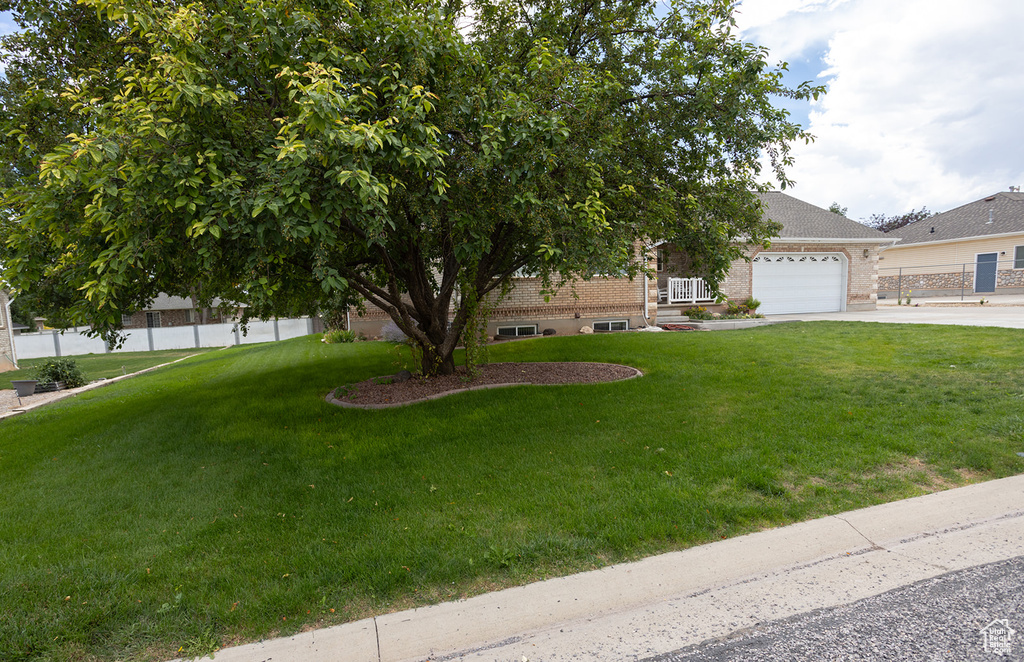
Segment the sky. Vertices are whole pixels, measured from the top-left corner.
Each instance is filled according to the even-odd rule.
[[[811,145],[798,144],[792,149],[796,162],[790,172],[797,185],[787,191],[793,196],[824,208],[837,201],[852,219],[863,220],[874,214],[894,215],[925,207],[934,212],[945,211],[1024,183],[1024,13],[1023,0],[742,0],[736,16],[742,39],[769,48],[769,62],[789,62],[788,81],[792,86],[804,81],[827,85],[828,93],[815,102],[790,107],[793,117],[817,138]]]

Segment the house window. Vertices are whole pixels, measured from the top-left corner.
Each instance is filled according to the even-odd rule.
[[[663,249],[658,249],[656,252],[657,267],[656,268],[657,272],[663,272],[665,267],[665,255]]]
[[[159,312],[146,312],[146,323],[148,328],[159,328],[161,325],[161,318]]]
[[[531,336],[537,334],[537,325],[522,325],[518,326],[497,327],[497,335],[505,337],[510,337]]]
[[[595,321],[592,328],[596,331],[626,331],[629,329],[628,320],[610,320],[606,321]]]
[[[185,324],[195,324],[195,311],[192,309],[185,309]]]
[[[1016,246],[1014,252],[1014,269],[1024,269],[1024,246]]]
[[[121,320],[122,326],[130,326],[132,323],[132,314],[121,314]]]

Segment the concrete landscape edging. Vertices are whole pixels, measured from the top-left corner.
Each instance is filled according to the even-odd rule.
[[[383,404],[360,404],[341,401],[334,397],[337,388],[331,390],[324,399],[330,404],[344,408],[359,409],[388,409],[421,403],[446,397],[460,393],[471,391],[518,386],[547,386],[570,385],[574,383],[558,384],[536,384],[532,382],[511,382],[513,383],[491,384],[464,387],[434,394],[417,399],[395,403]],[[602,364],[627,368],[634,371],[633,375],[624,378],[594,383],[613,383],[636,378],[644,374],[637,368],[620,364]],[[386,378],[388,376],[382,376],[374,379]]]

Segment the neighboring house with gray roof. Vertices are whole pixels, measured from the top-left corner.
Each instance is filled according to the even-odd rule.
[[[966,294],[1024,294],[1024,193],[1015,191],[1001,192],[916,222],[888,233],[901,241],[885,250],[881,267],[879,291],[884,296],[906,296],[909,291],[915,296],[933,296]]]
[[[847,218],[779,192],[761,194],[765,217],[782,224],[780,236],[772,241],[770,248],[753,247],[748,254],[750,261],[739,259],[733,262],[720,290],[727,297],[741,303],[751,296],[761,301],[760,313],[777,314],[873,309],[876,305],[878,256],[881,248],[895,239]],[[514,278],[514,287],[501,301],[495,302],[489,318],[488,334],[503,336],[535,335],[550,327],[560,333],[576,333],[585,325],[597,330],[621,330],[670,321],[697,305],[720,311],[700,273],[694,271],[686,254],[667,242],[659,242],[650,266],[657,279],[596,277],[553,294],[544,291],[538,278]],[[368,305],[364,311],[350,310],[350,328],[371,337],[378,336],[388,319],[384,312]]]
[[[235,321],[237,317],[236,311],[227,312],[220,310],[220,299],[215,299],[211,308],[198,308],[191,299],[160,293],[145,310],[122,314],[122,324],[125,329],[138,328],[153,328],[179,326],[198,324],[215,324]]]

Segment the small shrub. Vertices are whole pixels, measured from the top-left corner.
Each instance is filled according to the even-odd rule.
[[[51,359],[42,364],[36,369],[35,376],[41,387],[57,382],[63,382],[67,388],[75,388],[87,384],[84,374],[73,359]]]
[[[759,306],[763,303],[751,296],[746,299],[743,303],[741,307],[747,312],[754,314]]]
[[[744,312],[741,308],[741,304],[738,302],[730,299],[725,302],[726,304],[726,315],[738,315]]]
[[[356,335],[352,330],[336,329],[330,329],[324,333],[324,339],[327,344],[350,343],[356,341]]]
[[[385,341],[398,344],[399,343],[406,343],[408,339],[406,335],[393,320],[389,320],[381,329],[381,336]]]
[[[685,315],[691,319],[696,320],[708,320],[712,319],[712,313],[709,312],[705,306],[699,306],[685,311]]]

